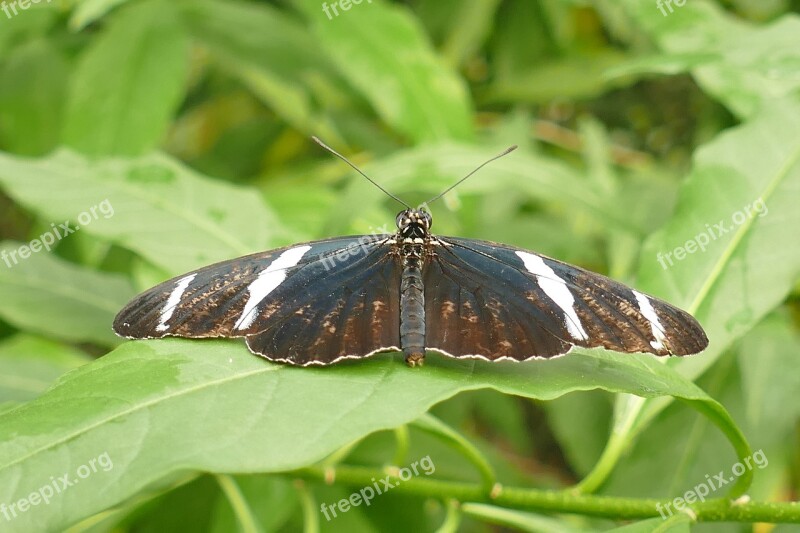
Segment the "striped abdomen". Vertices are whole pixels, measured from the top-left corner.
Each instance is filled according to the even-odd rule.
[[[425,354],[425,313],[424,290],[421,267],[422,261],[419,254],[412,252],[404,256],[400,293],[400,336],[401,346],[407,363],[411,366],[422,364]]]

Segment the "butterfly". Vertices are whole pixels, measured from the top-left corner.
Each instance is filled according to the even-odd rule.
[[[123,338],[146,339],[173,336],[191,338],[244,337],[250,351],[269,360],[298,366],[329,365],[347,359],[361,359],[384,351],[402,351],[409,366],[422,365],[427,350],[458,358],[523,361],[564,355],[575,347],[599,347],[625,353],[645,352],[660,355],[688,355],[702,351],[709,344],[705,332],[690,313],[599,274],[520,248],[486,241],[432,235],[432,216],[425,207],[413,208],[381,187],[336,151],[313,138],[406,208],[396,216],[397,233],[339,237],[298,244],[217,263],[163,282],[136,297],[121,310],[114,321],[114,331]],[[508,154],[515,146],[486,162],[423,206],[432,203],[492,160]]]

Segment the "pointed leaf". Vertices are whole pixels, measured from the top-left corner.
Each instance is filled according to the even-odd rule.
[[[0,416],[0,501],[14,502],[47,484],[52,476],[76,476],[81,466],[107,452],[113,468],[99,469],[55,496],[50,504],[20,515],[11,524],[15,530],[57,530],[120,502],[168,475],[187,470],[235,473],[282,471],[297,468],[320,460],[340,447],[374,432],[403,425],[419,417],[433,405],[461,391],[490,387],[506,393],[546,400],[571,392],[596,388],[651,396],[667,394],[680,397],[693,407],[710,414],[730,438],[740,456],[750,451],[723,408],[697,388],[651,357],[580,351],[559,359],[522,364],[457,361],[432,356],[422,370],[408,368],[397,358],[382,356],[366,362],[321,369],[289,367],[271,364],[249,354],[243,345],[234,341],[193,341],[172,339],[127,343],[102,359],[73,371],[42,397]]]
[[[0,265],[0,317],[19,328],[72,341],[90,341],[109,346],[117,345],[121,341],[111,332],[110,324],[117,312],[136,293],[129,281],[121,275],[99,272],[75,265],[48,253],[44,248],[25,259],[20,258],[20,252],[25,249],[31,250],[30,244],[6,241],[0,244],[0,255],[5,263]]]
[[[169,157],[157,154],[134,159],[100,159],[92,161],[73,153],[63,151],[43,159],[23,159],[0,154],[0,185],[8,195],[47,221],[72,221],[72,228],[81,214],[105,203],[105,209],[95,221],[81,229],[135,251],[167,272],[177,274],[211,263],[266,249],[281,230],[257,192],[201,176]]]
[[[297,0],[296,4],[313,23],[313,28],[323,49],[330,55],[346,78],[364,94],[384,121],[416,141],[454,139],[466,140],[471,137],[472,111],[465,84],[457,74],[446,67],[434,51],[418,21],[403,7],[377,2],[373,3],[351,4],[346,12],[339,9],[336,3],[323,3],[322,8],[317,0]]]

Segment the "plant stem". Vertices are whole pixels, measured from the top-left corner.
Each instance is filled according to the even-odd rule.
[[[391,476],[395,492],[438,498],[442,500],[454,499],[463,502],[483,502],[502,507],[548,512],[571,513],[622,520],[658,517],[666,518],[678,512],[671,500],[663,500],[581,494],[572,490],[554,491],[515,487],[504,487],[493,499],[481,484],[420,478],[413,478],[403,481]],[[750,502],[736,503],[728,499],[721,498],[691,504],[691,511],[698,521],[720,522],[724,521],[745,522],[800,523],[800,502]],[[386,472],[379,469],[350,466],[338,466],[334,477],[337,483],[357,488],[373,485],[374,481],[386,477]],[[318,467],[309,467],[288,473],[294,477],[321,481],[325,481],[325,469]]]
[[[483,455],[478,448],[473,445],[470,441],[438,419],[429,413],[425,413],[411,424],[421,430],[433,435],[452,446],[476,467],[482,478],[486,490],[490,491],[496,482],[496,478],[493,468],[487,459]]]
[[[262,531],[256,518],[254,517],[247,501],[242,494],[235,480],[230,475],[218,474],[215,477],[223,492],[226,496],[240,525],[241,530],[245,533],[261,533]]]

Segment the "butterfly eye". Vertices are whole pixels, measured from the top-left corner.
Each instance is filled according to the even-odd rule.
[[[396,225],[400,230],[408,224],[409,220],[409,216],[410,210],[403,210],[397,214],[396,219]]]
[[[432,216],[427,211],[421,210],[422,215],[425,222],[426,229],[430,229],[432,225]]]

